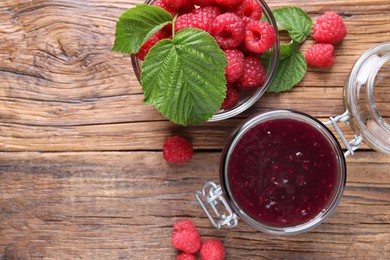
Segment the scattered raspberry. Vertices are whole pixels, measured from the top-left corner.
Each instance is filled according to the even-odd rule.
[[[309,65],[321,67],[326,67],[330,66],[335,62],[334,47],[332,44],[318,43],[311,47],[306,51],[305,56],[306,61]]]
[[[245,58],[244,70],[239,80],[238,81],[238,88],[243,91],[250,90],[254,89],[260,86],[264,83],[266,76],[266,72],[260,60],[252,56],[249,56]]]
[[[224,51],[228,62],[228,64],[225,68],[225,76],[228,83],[232,83],[237,81],[240,77],[242,73],[244,66],[244,55],[240,50],[236,49],[230,49]]]
[[[238,102],[239,98],[239,93],[237,89],[231,84],[227,84],[227,87],[226,96],[221,106],[221,109],[226,110],[233,108]]]
[[[191,13],[190,13],[182,15],[178,17],[175,24],[175,30],[178,31],[184,28],[197,28],[205,31],[210,32],[212,25],[211,20],[205,18],[200,15],[198,15]]]
[[[236,13],[239,17],[243,18],[244,22],[245,22],[244,18],[249,18],[255,20],[260,20],[260,19],[262,15],[262,9],[260,3],[256,0],[243,0],[243,2],[239,5],[233,8],[233,12]]]
[[[212,26],[211,33],[214,37],[217,42],[222,49],[227,49],[234,48],[240,45],[244,35],[245,26],[241,18],[236,15],[232,13],[225,13],[216,17]]]
[[[193,0],[193,2],[194,4],[202,7],[207,6],[211,6],[215,5],[215,0]]]
[[[219,16],[221,13],[220,9],[216,6],[209,6],[205,7],[202,7],[194,10],[192,14],[199,15],[206,18],[206,19],[210,19],[213,22],[217,16]]]
[[[322,43],[326,43],[333,44],[341,42],[345,38],[347,31],[344,23],[341,17],[334,12],[327,12],[318,18],[313,28],[314,35],[313,36],[316,41]]]
[[[201,259],[204,260],[223,260],[225,256],[225,249],[223,245],[219,240],[215,239],[209,239],[205,241],[204,242],[200,251]]]
[[[176,260],[196,260],[196,258],[197,260],[196,255],[192,254],[184,253],[186,252],[181,252],[176,258]]]
[[[191,254],[195,254],[200,248],[202,243],[200,235],[194,224],[190,220],[186,219],[178,220],[174,225],[174,230],[172,234],[171,241],[172,245],[177,249],[186,253]]]
[[[191,143],[186,139],[178,136],[172,136],[165,141],[163,148],[163,156],[166,161],[170,163],[180,163],[185,162],[192,158],[193,150]]]
[[[247,24],[246,27],[244,38],[245,45],[247,49],[253,52],[258,53],[263,53],[269,49],[275,44],[276,40],[276,33],[273,27],[269,24],[263,21],[252,21]]]
[[[215,0],[216,3],[221,5],[228,6],[232,6],[238,4],[239,4],[244,0]]]
[[[149,51],[156,43],[162,39],[167,38],[171,36],[170,32],[164,29],[163,29],[159,31],[154,35],[146,42],[142,45],[139,51],[136,55],[137,58],[143,61]]]

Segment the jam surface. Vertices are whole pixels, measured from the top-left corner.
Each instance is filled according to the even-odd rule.
[[[258,124],[243,135],[232,152],[228,167],[228,173],[229,186],[233,197],[239,206],[252,218],[264,224],[280,227],[294,226],[305,223],[316,216],[325,208],[332,197],[337,184],[338,161],[330,143],[319,130],[307,123],[292,119],[275,119]]]

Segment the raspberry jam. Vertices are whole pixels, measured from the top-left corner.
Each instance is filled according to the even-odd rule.
[[[261,122],[257,122],[248,128],[230,147],[228,158],[225,164],[225,175],[228,192],[238,209],[254,221],[266,226],[270,226],[278,228],[293,227],[307,223],[328,211],[331,204],[336,204],[340,198],[345,180],[345,163],[341,149],[331,133],[319,122],[311,118],[285,111],[287,116],[273,118]],[[297,115],[297,118],[292,117],[288,114]]]

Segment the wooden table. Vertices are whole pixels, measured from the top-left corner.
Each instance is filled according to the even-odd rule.
[[[173,259],[177,253],[170,243],[171,227],[177,219],[188,218],[193,220],[204,238],[218,238],[225,244],[228,259],[325,259],[332,258],[355,259],[390,259],[390,157],[363,146],[354,156],[348,157],[348,178],[344,196],[334,215],[319,227],[306,234],[290,237],[271,236],[255,230],[242,222],[234,229],[214,229],[196,201],[193,193],[206,181],[218,181],[218,170],[221,151],[230,132],[243,120],[254,113],[280,108],[295,109],[312,115],[322,120],[343,113],[342,94],[343,84],[352,65],[363,52],[375,44],[390,40],[390,0],[294,1],[268,0],[271,8],[293,5],[302,7],[314,18],[327,11],[335,11],[344,18],[349,33],[344,42],[336,47],[337,62],[331,69],[310,68],[303,81],[291,91],[283,94],[267,94],[248,111],[229,120],[181,127],[169,122],[157,113],[154,108],[144,104],[141,88],[132,70],[130,57],[111,52],[117,18],[123,11],[143,1],[75,0],[2,0],[0,5],[0,259]],[[193,160],[182,165],[169,165],[163,160],[161,150],[164,139],[172,134],[179,134],[191,139],[195,150]],[[308,40],[302,47],[303,51],[313,44],[313,40]],[[351,137],[352,133],[346,126],[347,135]]]

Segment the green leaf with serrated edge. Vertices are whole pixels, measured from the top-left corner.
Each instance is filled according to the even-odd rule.
[[[196,29],[183,29],[174,35],[174,39],[166,39],[159,41],[156,45],[151,48],[142,65],[141,81],[142,87],[145,97],[144,101],[155,106],[160,113],[177,124],[186,125],[193,123],[204,122],[213,116],[220,108],[226,94],[225,66],[227,65],[227,61],[223,51],[218,46],[214,38],[204,31]]]
[[[300,8],[296,7],[284,7],[277,9],[273,10],[272,12],[278,25],[278,29],[279,31],[283,30],[287,30],[291,38],[297,42],[301,43],[306,40],[308,35],[309,37],[312,26],[312,20],[306,12]]]
[[[282,60],[290,56],[292,56],[291,55],[293,51],[291,47],[291,44],[280,44],[279,59]],[[263,59],[261,60],[269,60],[272,56],[272,54],[273,50],[269,50],[264,53],[261,58]]]
[[[128,10],[120,16],[116,26],[115,41],[112,51],[128,54],[134,54],[138,52],[141,46],[157,32],[163,28],[167,24],[172,22],[172,16],[166,11],[161,8],[154,6],[144,4],[140,4],[135,7]]]
[[[301,81],[307,71],[307,64],[304,57],[302,53],[298,51],[294,51],[290,56],[280,61],[276,72],[273,80],[270,87],[269,86],[268,92],[281,92],[289,90],[295,85]]]

